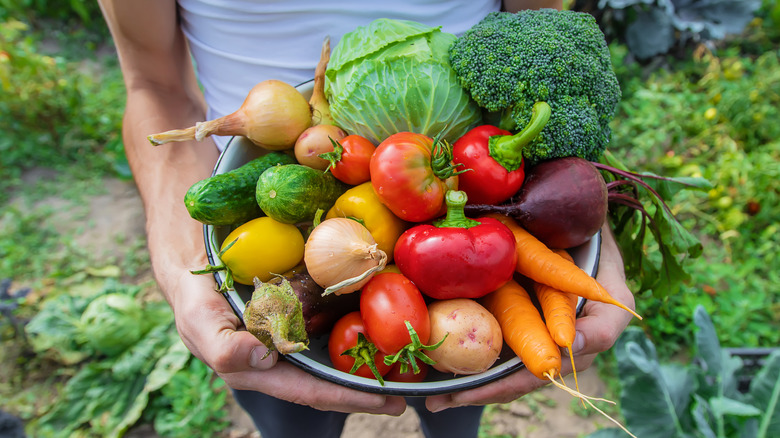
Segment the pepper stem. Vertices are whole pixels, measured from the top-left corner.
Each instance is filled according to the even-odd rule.
[[[445,218],[433,222],[433,225],[439,228],[449,227],[454,228],[470,228],[481,224],[479,221],[469,218],[465,216],[464,208],[468,199],[467,195],[464,191],[448,190],[445,196],[445,200],[447,208]]]
[[[523,148],[537,137],[544,128],[549,120],[551,113],[551,107],[545,102],[536,102],[532,109],[531,119],[527,125],[519,132],[513,135],[508,135],[490,136],[488,145],[490,156],[509,172],[519,169],[523,163]]]

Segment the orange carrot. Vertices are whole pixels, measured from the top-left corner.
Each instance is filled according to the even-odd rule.
[[[510,281],[495,291],[485,296],[482,300],[483,305],[496,317],[502,330],[505,342],[518,356],[530,372],[540,379],[554,378],[560,375],[561,365],[561,355],[559,347],[554,342],[537,309],[534,305],[526,290],[514,280]]]
[[[548,380],[557,387],[582,400],[634,438],[636,437],[617,421],[593,404],[592,400],[602,401],[613,404],[615,403],[601,398],[590,397],[568,387],[554,379],[561,376],[561,357],[560,348],[553,340],[538,310],[534,305],[525,289],[513,279],[498,289],[483,297],[480,301],[496,318],[502,330],[505,342],[519,357],[527,369],[539,379]]]
[[[498,214],[487,214],[505,224],[512,232],[515,238],[516,244],[517,262],[516,271],[532,280],[576,295],[586,299],[614,305],[626,310],[637,318],[642,319],[637,313],[612,297],[597,280],[586,273],[574,263],[567,260],[556,253],[520,226],[514,219]]]
[[[579,391],[578,381],[571,348],[576,334],[575,328],[576,312],[578,297],[572,293],[561,291],[545,284],[534,282],[533,289],[540,304],[547,328],[552,338],[557,345],[568,349],[575,383],[575,388]],[[571,256],[564,250],[555,250],[555,252],[573,263]]]

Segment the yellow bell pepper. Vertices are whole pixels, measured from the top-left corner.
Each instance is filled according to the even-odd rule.
[[[395,243],[408,226],[406,222],[394,215],[390,209],[381,203],[369,181],[351,188],[338,198],[332,208],[328,212],[325,218],[343,217],[356,219],[367,228],[376,242],[379,249],[383,250],[388,255],[388,262],[392,260]]]

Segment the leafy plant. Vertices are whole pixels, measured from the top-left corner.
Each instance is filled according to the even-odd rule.
[[[13,329],[14,336],[21,337],[26,343],[26,338],[23,329],[23,322],[18,320],[14,312],[31,290],[30,288],[23,288],[12,293],[10,290],[12,282],[10,278],[0,279],[0,315],[7,321],[4,325],[2,319],[0,319],[0,329],[6,324]],[[4,335],[1,330],[0,335]]]
[[[692,361],[687,364],[659,362],[654,345],[638,328],[630,327],[616,343],[615,352],[622,389],[620,398],[621,410],[628,428],[635,434],[644,438],[692,437],[696,436],[716,438],[737,437],[767,438],[780,435],[780,350],[775,350],[767,357],[764,365],[752,379],[747,393],[740,392],[738,386],[739,372],[743,365],[742,360],[721,347],[713,324],[707,312],[698,306],[693,314],[696,327],[696,350]],[[611,428],[598,431],[588,437],[601,438],[624,436],[620,429]]]
[[[739,34],[754,17],[755,13],[761,5],[761,0],[599,0],[598,2],[582,1],[575,3],[575,8],[592,8],[606,34],[618,38],[625,43],[633,55],[640,60],[646,60],[655,56],[665,54],[674,48],[684,47],[688,42],[709,42],[723,40],[728,34]]]
[[[98,361],[89,362],[65,384],[62,394],[49,412],[31,422],[30,427],[36,437],[85,436],[118,437],[138,421],[149,401],[150,394],[164,386],[178,370],[182,368],[191,355],[179,338],[171,320],[154,327],[141,341],[119,356]]]
[[[602,157],[602,163],[594,163],[601,171],[607,181],[610,204],[609,213],[616,238],[624,256],[626,275],[637,284],[635,292],[639,293],[651,289],[655,297],[661,298],[677,293],[682,283],[690,278],[683,268],[683,263],[686,259],[700,257],[703,245],[695,236],[683,227],[674,215],[667,203],[678,192],[684,189],[706,190],[712,186],[703,178],[671,178],[646,173],[640,174],[628,171],[611,153],[607,152]],[[660,254],[660,260],[654,260],[653,254]]]
[[[172,314],[164,301],[149,301],[138,307],[125,305],[112,308],[113,315],[117,320],[107,325],[103,319],[81,318],[91,305],[108,297],[122,296],[132,299],[138,288],[119,286],[109,282],[104,289],[96,293],[85,295],[62,293],[47,300],[26,328],[34,350],[41,355],[46,355],[64,365],[84,364],[65,384],[62,391],[44,414],[31,422],[29,427],[35,436],[48,437],[71,436],[121,436],[125,430],[137,422],[148,405],[151,395],[167,384],[176,373],[184,366],[191,356],[176,332]],[[140,325],[142,337],[128,347],[123,340],[113,339],[121,348],[112,349],[102,343],[97,351],[88,338],[98,330],[129,332],[121,324],[133,326],[130,332]],[[101,323],[100,327],[85,327],[84,322]],[[112,340],[105,338],[104,344]]]
[[[154,398],[144,416],[149,422],[153,423],[155,431],[162,436],[171,437],[214,436],[227,429],[230,424],[225,409],[226,399],[228,392],[224,381],[216,376],[214,372],[199,360],[193,357],[186,366],[177,372],[165,386],[161,388],[159,395]]]

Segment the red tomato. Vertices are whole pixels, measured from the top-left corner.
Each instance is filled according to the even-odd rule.
[[[358,346],[358,334],[362,333],[366,335],[360,312],[355,311],[345,315],[336,322],[332,328],[328,343],[328,350],[330,358],[335,368],[343,372],[349,373],[352,369],[355,363],[355,359],[354,355],[341,355],[346,351]],[[385,375],[392,367],[385,364],[383,360],[385,356],[374,346],[375,351],[371,352],[368,344],[359,348],[365,348],[369,355],[373,355],[373,360],[377,371],[380,376]],[[363,359],[362,364],[353,374],[362,377],[379,379]],[[360,352],[356,356],[361,357]]]
[[[510,172],[495,160],[490,154],[488,143],[491,136],[512,134],[508,131],[489,125],[483,125],[472,129],[455,142],[453,146],[453,162],[460,164],[471,171],[465,172],[459,176],[458,189],[468,193],[468,204],[487,204],[496,205],[507,200],[517,192],[524,182],[525,174],[523,166]]]
[[[416,332],[422,344],[427,344],[430,334],[430,322],[427,307],[422,295],[416,286],[402,274],[389,272],[375,275],[362,289],[360,299],[360,311],[366,331],[369,337],[382,352],[388,355],[393,355],[412,342],[409,332],[404,321],[408,321]]]
[[[325,158],[331,162],[330,170],[335,177],[346,184],[353,185],[357,185],[366,182],[370,180],[370,171],[369,166],[371,157],[376,149],[376,146],[364,137],[352,134],[343,138],[334,145],[334,151],[330,153],[320,155],[321,158]]]
[[[370,160],[371,182],[380,200],[397,216],[407,221],[420,222],[435,218],[445,211],[444,197],[447,190],[457,188],[458,179],[455,168],[451,161],[452,157],[452,150],[445,142],[438,142],[435,146],[433,139],[425,135],[406,132],[402,132],[390,136],[379,145]]]
[[[423,381],[427,375],[429,368],[427,364],[418,361],[419,371],[416,375],[408,364],[407,367],[407,371],[403,373],[401,371],[402,362],[395,362],[391,369],[384,377],[386,381],[403,382],[407,382],[414,383]]]

